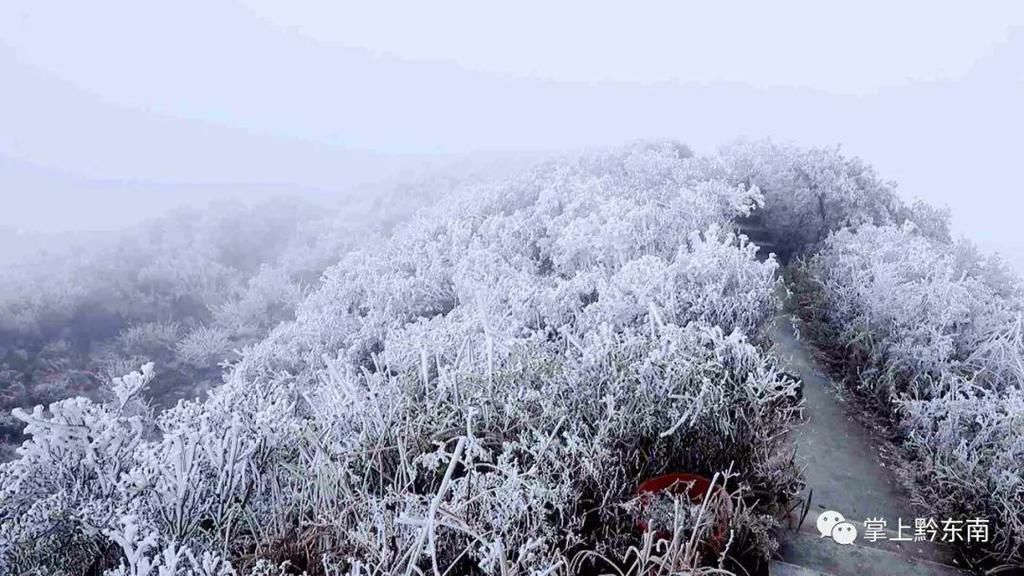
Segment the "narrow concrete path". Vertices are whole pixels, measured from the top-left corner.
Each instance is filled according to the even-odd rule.
[[[834,394],[831,381],[822,374],[807,347],[795,337],[790,317],[786,315],[777,317],[773,327],[773,337],[779,354],[786,363],[787,369],[802,378],[805,404],[805,422],[798,427],[795,437],[798,463],[804,467],[807,484],[814,492],[812,509],[839,511],[849,518],[881,517],[890,519],[895,524],[896,518],[913,519],[915,515],[910,503],[891,472],[884,464],[878,453],[878,442],[863,426],[846,415],[844,408]]]
[[[904,537],[913,537],[915,512],[893,472],[881,459],[878,448],[886,440],[872,436],[871,431],[847,415],[845,406],[835,395],[832,382],[820,370],[807,345],[796,339],[790,315],[786,314],[776,317],[772,331],[777,353],[788,370],[802,378],[805,404],[804,419],[795,432],[796,461],[804,470],[808,491],[813,490],[809,515],[797,532],[789,533],[789,541],[782,546],[782,559],[793,565],[806,566],[827,574],[956,574],[948,566],[951,554],[946,547],[926,542],[892,542],[900,519],[910,528],[902,533]],[[856,526],[860,534],[854,546],[843,546],[820,536],[816,528],[817,516],[824,511],[837,511]],[[887,523],[887,538],[874,542],[866,541],[864,521],[869,518],[884,518]],[[891,566],[878,566],[876,571],[866,570],[865,557]],[[890,554],[873,554],[866,547]]]

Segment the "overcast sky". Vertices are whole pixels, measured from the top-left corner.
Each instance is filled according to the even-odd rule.
[[[614,144],[641,137],[678,137],[703,153],[739,137],[770,137],[803,145],[837,145],[872,162],[884,176],[898,180],[903,194],[951,206],[958,229],[989,250],[998,249],[1024,270],[1024,241],[1019,234],[1024,90],[1024,2],[851,2],[839,9],[834,2],[665,3],[631,2],[476,2],[362,3],[273,1],[57,2],[8,0],[0,8],[0,224],[47,230],[110,227],[183,200],[191,202],[219,191],[254,195],[287,190],[329,191],[389,174],[412,158],[493,150],[552,150]]]

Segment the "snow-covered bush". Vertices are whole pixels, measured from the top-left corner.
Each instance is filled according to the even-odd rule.
[[[345,551],[381,573],[396,573],[410,561],[402,552],[420,547],[424,532],[433,544],[421,550],[425,562],[435,562],[444,570],[463,560],[489,573],[508,563],[518,572],[545,571],[563,562],[571,549],[623,551],[633,539],[632,516],[624,509],[640,479],[672,470],[691,470],[711,475],[734,466],[744,486],[754,485],[780,495],[794,489],[797,479],[768,437],[784,432],[794,407],[795,384],[779,373],[770,360],[736,332],[729,336],[716,327],[691,322],[688,326],[645,326],[617,334],[611,330],[552,345],[536,339],[506,344],[506,355],[488,354],[487,338],[468,341],[460,358],[434,356],[421,366],[411,365],[393,377],[361,376],[336,370],[310,395],[317,425],[335,438],[317,462],[345,462],[354,477],[318,496],[318,525],[334,526],[323,548]],[[363,499],[351,495],[383,478],[393,479]],[[396,447],[392,456],[378,452],[381,445]],[[525,558],[512,551],[533,549]]]
[[[140,445],[151,418],[137,397],[153,376],[153,365],[147,364],[142,370],[115,381],[112,388],[116,399],[109,404],[98,404],[81,397],[53,403],[45,410],[39,405],[30,413],[16,408],[13,415],[26,424],[25,433],[30,437],[18,451],[19,459],[0,466],[0,565],[13,574],[32,569],[40,573],[72,573],[93,562],[105,549],[100,533],[116,516],[121,499],[120,488],[124,475],[132,468],[135,449]]]
[[[828,327],[832,348],[848,371],[847,386],[873,399],[903,427],[916,460],[908,464],[908,475],[921,481],[914,483],[918,502],[937,516],[990,518],[998,525],[990,552],[1007,561],[1024,557],[1024,480],[1020,479],[1024,450],[1024,418],[1021,411],[1021,394],[1024,387],[1024,303],[1020,283],[997,258],[982,258],[968,243],[945,243],[923,233],[909,221],[900,227],[867,225],[834,233],[803,269],[820,300],[814,313]]]
[[[176,561],[193,564],[193,573],[230,574],[230,568],[211,555],[224,548],[231,531],[241,522],[246,500],[257,478],[265,441],[228,414],[214,422],[198,417],[183,427],[180,412],[169,412],[156,419],[140,397],[155,375],[152,363],[138,371],[116,380],[111,385],[112,401],[98,404],[84,398],[69,399],[27,412],[15,409],[15,416],[26,423],[29,440],[18,450],[19,458],[0,467],[0,567],[16,573],[77,574],[102,568],[119,556],[110,554],[113,545],[121,549],[123,567],[112,574],[179,574],[166,567]]]
[[[819,281],[829,304],[823,311],[827,322],[836,329],[841,343],[852,343],[866,357],[864,377],[858,384],[885,399],[898,397],[929,398],[942,395],[949,384],[946,380],[956,374],[966,375],[989,390],[1000,390],[1020,384],[1024,348],[1020,347],[1019,316],[1024,309],[1018,282],[1010,276],[988,274],[999,262],[963,258],[971,252],[964,247],[936,242],[920,234],[912,223],[897,227],[864,226],[856,230],[842,230],[830,237],[822,251],[809,263],[808,270]]]
[[[264,266],[248,280],[244,288],[239,290],[238,294],[212,307],[213,323],[218,326],[227,329],[240,336],[251,337],[263,335],[271,328],[293,317],[295,308],[302,295],[301,286],[290,278],[285,271]]]
[[[945,239],[949,237],[948,213],[919,201],[908,205],[894,193],[895,183],[883,181],[873,168],[859,158],[844,156],[838,147],[805,149],[764,140],[738,143],[727,146],[717,155],[704,159],[703,170],[710,176],[733,185],[754,186],[764,195],[764,206],[757,214],[759,223],[768,231],[776,250],[783,256],[812,254],[832,231],[864,224],[887,225],[912,220],[931,237]]]
[[[990,518],[993,522],[992,546],[980,551],[1005,561],[1020,560],[1024,554],[1024,478],[1021,473],[1024,460],[1024,391],[1013,387],[1001,393],[992,393],[965,381],[956,392],[928,400],[910,400],[905,403],[904,423],[909,431],[908,443],[919,458],[908,471],[911,478],[925,488],[916,494],[920,505],[953,518]]]
[[[139,355],[153,355],[162,351],[173,349],[177,342],[182,331],[182,327],[179,323],[172,321],[166,322],[150,322],[134,325],[124,330],[118,335],[117,342],[126,354]]]
[[[201,367],[214,365],[226,359],[233,349],[230,330],[220,327],[202,326],[190,332],[179,341],[176,348],[177,357],[186,363]]]
[[[763,345],[763,329],[776,311],[776,262],[733,232],[733,219],[749,214],[763,199],[756,189],[709,178],[702,164],[673,143],[655,143],[547,163],[507,180],[458,188],[396,227],[388,239],[343,255],[288,319],[245,349],[206,400],[181,402],[151,419],[136,401],[68,404],[102,425],[95,432],[119,440],[93,448],[93,433],[72,438],[75,452],[103,457],[73,457],[70,469],[43,455],[66,427],[38,424],[21,458],[0,468],[0,483],[27,482],[33,487],[0,500],[0,523],[11,536],[1,558],[20,569],[67,570],[90,559],[116,575],[197,571],[190,558],[207,558],[211,573],[274,574],[283,561],[309,573],[394,574],[422,573],[545,574],[582,571],[599,557],[623,558],[642,550],[637,576],[655,561],[676,572],[699,570],[752,547],[762,557],[770,551],[773,516],[800,487],[798,473],[784,447],[784,435],[799,408],[796,381],[781,373]],[[642,479],[667,471],[688,471],[718,478],[735,501],[726,556],[716,561],[701,544],[707,533],[655,547],[651,535],[637,535],[627,506]],[[210,331],[264,317],[267,302],[295,296],[281,276],[268,276],[249,304],[217,309]],[[38,503],[66,544],[30,538]],[[180,352],[218,348],[222,333],[196,331],[177,346]],[[53,417],[40,410],[32,422],[67,416],[60,403]]]
[[[774,260],[758,261],[755,248],[728,232],[731,218],[750,210],[759,200],[757,193],[706,182],[673,149],[654,146],[548,165],[496,186],[474,187],[442,202],[399,229],[382,250],[351,254],[329,271],[322,286],[299,306],[296,323],[281,326],[246,354],[208,404],[253,402],[248,382],[262,381],[278,390],[295,390],[336,440],[298,467],[330,482],[327,496],[295,477],[295,499],[319,502],[333,528],[323,548],[351,551],[360,564],[388,573],[406,569],[410,558],[402,556],[435,520],[423,518],[439,491],[446,510],[460,510],[425,560],[444,563],[460,557],[489,571],[516,561],[515,548],[533,550],[539,567],[549,566],[575,545],[621,550],[632,529],[627,516],[616,508],[644,476],[677,465],[711,474],[735,464],[744,482],[780,497],[795,490],[795,469],[779,453],[776,435],[792,417],[796,390],[742,334],[755,337],[774,312]],[[445,464],[482,470],[444,483]],[[572,506],[587,494],[604,497],[587,516]],[[468,461],[450,457],[460,438],[478,454]],[[483,492],[468,509],[452,499],[475,486]],[[354,480],[336,470],[336,461],[347,459],[357,472]],[[265,523],[282,528],[262,539],[286,538],[291,522]],[[365,496],[368,482],[377,487],[364,507],[351,507]],[[430,455],[437,463],[423,471],[416,462]],[[474,551],[466,531],[485,549]],[[394,510],[408,509],[406,523]],[[400,447],[382,454],[378,446]]]

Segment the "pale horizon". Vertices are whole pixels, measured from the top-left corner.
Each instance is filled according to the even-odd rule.
[[[443,8],[406,6],[344,8],[321,2],[288,8],[269,2],[186,3],[157,8],[127,3],[51,7],[18,1],[0,8],[0,67],[8,81],[0,119],[0,185],[9,199],[0,226],[49,231],[111,228],[136,221],[141,204],[153,212],[218,196],[301,192],[330,193],[393,177],[407,166],[476,153],[542,153],[618,145],[635,139],[672,138],[706,154],[734,140],[768,138],[801,146],[836,146],[871,163],[883,177],[898,182],[901,195],[951,207],[956,231],[1024,268],[1024,242],[1014,232],[1021,194],[1015,171],[1024,124],[1024,9],[1015,3],[986,4],[983,8],[941,3],[869,4],[838,11],[803,3],[742,7],[746,18],[734,18],[730,9],[652,4],[628,12],[607,4],[565,5],[540,12],[526,8],[486,11],[465,2]]]

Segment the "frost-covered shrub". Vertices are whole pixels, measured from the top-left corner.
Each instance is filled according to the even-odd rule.
[[[258,470],[265,440],[243,426],[237,417],[221,414],[215,423],[206,418],[182,418],[182,412],[169,412],[156,419],[140,398],[155,374],[151,363],[136,372],[113,381],[110,403],[96,403],[84,398],[69,399],[27,412],[15,409],[15,417],[25,422],[29,440],[18,450],[19,458],[0,467],[0,566],[17,572],[79,574],[110,561],[112,544],[122,549],[124,567],[113,574],[149,574],[149,570],[176,561],[193,563],[194,573],[228,574],[213,555],[239,522]]]
[[[993,547],[981,551],[1006,560],[1019,560],[1024,554],[1024,478],[1021,473],[1024,460],[1024,391],[1013,387],[1002,393],[987,392],[964,382],[956,392],[931,400],[911,400],[906,403],[904,423],[909,431],[908,442],[920,459],[909,470],[913,479],[923,486],[934,486],[937,479],[941,482],[938,487],[918,492],[919,503],[927,509],[941,511],[945,516],[960,518],[990,518],[994,522]]]
[[[1024,386],[1024,305],[1020,283],[997,258],[982,258],[974,248],[963,242],[948,244],[925,235],[909,222],[900,227],[867,225],[833,233],[820,252],[805,264],[803,271],[812,281],[821,300],[815,314],[828,326],[831,343],[850,373],[846,385],[875,399],[906,431],[908,445],[917,459],[908,464],[908,474],[915,479],[917,501],[937,516],[990,518],[998,525],[990,552],[1005,560],[1019,560],[1024,554],[1024,487],[1021,480],[1021,463],[1024,456],[1024,421],[1021,410],[1021,391]]]
[[[159,535],[155,532],[140,534],[140,529],[134,516],[128,515],[121,519],[120,526],[116,529],[105,530],[104,534],[116,543],[125,557],[116,569],[104,570],[104,576],[238,576],[230,563],[214,553],[206,552],[197,557],[189,547],[182,547],[173,542],[161,546]]]
[[[264,334],[272,327],[294,316],[294,309],[302,295],[301,287],[282,270],[265,266],[248,280],[245,287],[236,295],[213,307],[213,321],[217,326],[227,329],[240,336],[251,337]]]
[[[13,415],[26,424],[25,432],[30,438],[18,449],[19,459],[0,466],[0,563],[17,573],[31,569],[47,573],[72,573],[84,563],[88,565],[104,549],[99,532],[115,517],[120,498],[119,488],[124,474],[131,469],[134,453],[148,425],[149,416],[137,397],[153,376],[153,365],[145,365],[143,370],[114,381],[113,389],[116,399],[110,404],[97,404],[80,397],[53,403],[45,410],[39,405],[30,413],[16,408]]]
[[[964,259],[964,247],[936,242],[920,234],[910,223],[900,227],[863,226],[855,231],[842,230],[830,237],[822,251],[809,263],[808,270],[820,283],[829,304],[823,311],[827,322],[836,328],[840,341],[852,343],[865,354],[865,377],[859,382],[884,398],[902,396],[927,398],[942,394],[946,387],[945,379],[955,374],[965,374],[996,391],[1019,384],[1023,372],[1017,372],[1022,356],[1018,326],[1022,306],[1017,283],[1009,277],[987,274],[996,261]]]
[[[138,355],[154,355],[172,349],[175,345],[182,331],[181,325],[173,321],[168,322],[149,322],[132,326],[124,330],[119,334],[117,339],[120,346],[127,354]]]
[[[445,573],[515,574],[583,571],[599,554],[621,559],[636,542],[677,573],[716,564],[699,543],[709,536],[698,526],[693,540],[654,547],[652,534],[637,535],[628,506],[638,483],[656,473],[682,470],[713,476],[735,499],[728,553],[751,545],[762,557],[771,551],[772,516],[799,488],[798,472],[785,451],[784,436],[799,406],[795,381],[781,373],[763,345],[763,329],[776,311],[774,258],[758,259],[757,248],[735,234],[732,223],[763,201],[756,189],[709,179],[701,164],[672,143],[655,143],[547,163],[508,180],[458,188],[396,227],[390,238],[344,255],[295,309],[294,319],[281,322],[245,349],[206,400],[182,402],[151,419],[136,402],[81,403],[107,431],[124,429],[121,450],[105,446],[98,465],[86,457],[64,477],[53,460],[18,459],[0,473],[33,478],[34,492],[0,502],[0,516],[17,543],[2,558],[24,568],[72,565],[75,559],[111,556],[103,566],[115,575],[194,570],[190,555],[209,558],[214,570],[270,574],[286,560],[299,570],[354,574]],[[212,357],[226,329],[269,324],[267,303],[297,298],[289,277],[266,269],[231,306],[216,307],[208,328],[192,331],[176,348],[179,354]],[[52,523],[69,536],[72,551],[62,552],[52,540],[31,545],[25,527],[32,503],[57,497],[64,498]],[[45,453],[44,441],[64,429],[52,425],[33,434],[31,453]],[[88,454],[89,438],[75,437],[75,450]],[[45,565],[21,551],[35,545]],[[75,479],[89,490],[61,490]],[[94,479],[111,473],[118,462],[113,484]]]
[[[376,571],[393,574],[404,567],[403,551],[417,548],[425,532],[433,543],[420,551],[444,571],[466,553],[465,562],[491,574],[508,562],[518,571],[546,570],[560,564],[571,549],[624,550],[632,539],[632,517],[623,506],[632,498],[638,479],[671,470],[693,470],[710,475],[734,467],[742,481],[780,494],[793,489],[796,479],[767,438],[784,430],[794,408],[795,383],[782,376],[767,358],[736,332],[727,336],[719,328],[693,323],[684,328],[669,325],[579,336],[578,342],[505,342],[506,354],[496,355],[486,339],[467,342],[460,356],[429,357],[427,364],[411,365],[392,377],[361,376],[336,369],[311,395],[316,423],[336,439],[318,462],[344,462],[354,476],[320,496],[319,523],[335,527],[323,547],[347,552]],[[367,501],[349,496],[381,478],[394,479],[368,493]],[[398,447],[392,457],[378,452],[381,445]],[[525,548],[534,552],[525,558],[512,553]]]
[[[321,288],[300,305],[296,323],[278,327],[267,340],[248,351],[211,402],[250,401],[246,381],[278,382],[287,389],[315,387],[308,405],[318,410],[342,411],[326,421],[346,453],[377,452],[373,446],[398,444],[407,462],[434,449],[424,438],[454,442],[462,430],[486,438],[488,459],[507,462],[488,479],[500,487],[535,467],[526,456],[540,449],[506,451],[519,444],[541,443],[553,450],[552,480],[504,487],[499,502],[540,499],[522,510],[503,510],[500,525],[484,509],[461,519],[478,534],[490,534],[499,550],[513,550],[517,538],[546,536],[548,562],[569,543],[614,547],[629,531],[611,503],[591,512],[608,521],[605,533],[584,535],[587,518],[567,507],[584,492],[626,498],[642,475],[654,473],[646,459],[714,474],[735,463],[745,481],[779,495],[791,492],[796,478],[770,437],[790,420],[796,390],[754,347],[744,344],[754,363],[741,362],[734,379],[720,372],[677,377],[695,386],[679,405],[650,402],[659,396],[637,385],[637,378],[664,378],[653,365],[630,376],[627,366],[642,360],[654,334],[671,333],[680,340],[678,354],[695,354],[703,345],[726,354],[729,331],[755,337],[774,312],[774,261],[759,262],[752,247],[726,231],[732,218],[756,205],[757,193],[704,183],[679,156],[657,146],[545,166],[499,186],[473,188],[443,202],[399,230],[382,251],[353,254],[327,273]],[[358,513],[327,514],[337,522],[373,521],[357,531],[365,541],[343,544],[331,539],[327,549],[361,549],[360,561],[390,572],[401,568],[403,545],[393,547],[393,538],[412,546],[419,531],[406,527],[387,511],[428,502],[400,491]],[[414,490],[423,472],[392,460],[358,464],[360,486],[371,478],[410,479]],[[621,404],[646,425],[630,420],[614,432],[600,429]],[[721,411],[731,406],[759,424],[731,430]],[[719,325],[720,346],[696,337],[704,323]],[[659,435],[687,434],[675,453]],[[763,386],[773,398],[729,396]],[[557,434],[583,426],[563,449]],[[539,510],[564,509],[554,524]],[[443,466],[439,464],[429,485],[437,488]],[[591,364],[619,375],[585,372]],[[294,380],[274,379],[282,370],[296,375]],[[352,529],[343,523],[334,532],[345,535]],[[367,448],[357,450],[350,443],[360,438]],[[488,557],[469,556],[492,568]],[[319,457],[329,464],[343,455]],[[749,388],[735,384],[750,376]],[[680,411],[692,402],[692,414]]]
[[[321,355],[345,348],[352,358],[369,359],[387,328],[400,326],[416,318],[446,314],[462,299],[488,300],[536,331],[539,306],[542,320],[557,326],[574,316],[595,298],[594,278],[614,272],[634,259],[645,255],[670,260],[692,232],[704,232],[714,225],[730,229],[733,218],[748,212],[761,200],[756,191],[709,183],[694,162],[680,158],[671,145],[658,145],[549,163],[504,182],[472,186],[446,197],[396,231],[394,237],[379,250],[354,252],[326,272],[322,286],[301,304],[296,313],[300,330],[286,327],[282,330],[300,332],[310,365],[319,366]]]
[[[233,348],[231,340],[231,333],[227,328],[204,326],[191,331],[178,342],[176,349],[177,357],[183,361],[198,367],[209,366],[217,363],[227,358]]]
[[[709,176],[731,184],[757,188],[764,197],[763,207],[757,212],[757,222],[767,230],[777,251],[784,256],[813,253],[832,231],[863,224],[890,225],[912,220],[931,238],[949,239],[949,213],[919,201],[907,206],[894,192],[895,183],[883,181],[873,168],[859,158],[844,156],[838,148],[804,149],[764,140],[736,143],[723,148],[720,154],[704,159],[702,168]]]

